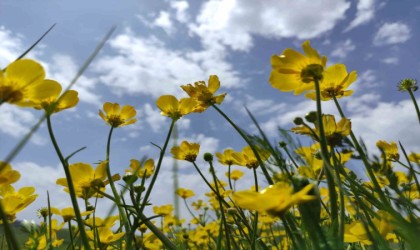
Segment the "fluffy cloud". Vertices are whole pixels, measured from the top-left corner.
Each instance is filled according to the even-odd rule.
[[[0,68],[2,68],[8,64],[16,59],[19,55],[19,54],[23,52],[22,36],[18,35],[13,35],[11,31],[7,30],[4,26],[0,26]]]
[[[252,35],[259,35],[271,38],[284,38],[282,37],[304,39],[313,38],[323,33],[332,29],[339,20],[343,19],[346,11],[350,6],[350,3],[343,0],[299,1],[278,1],[274,0],[264,1],[257,1],[247,0],[243,1],[231,0],[224,1],[218,0],[212,0],[203,4],[195,24],[190,25],[191,31],[199,36],[205,46],[211,47],[220,44],[226,45],[235,50],[248,50],[252,47],[253,43]],[[217,12],[217,18],[214,17]]]
[[[350,30],[356,27],[367,23],[374,18],[375,12],[375,0],[359,0],[357,6],[357,10],[355,18],[353,19],[349,25],[345,30],[345,32]]]
[[[178,96],[182,94],[180,85],[194,82],[199,80],[203,80],[207,81],[209,75],[217,73],[223,81],[222,87],[237,87],[240,80],[237,73],[233,68],[231,64],[226,61],[226,55],[224,50],[201,50],[197,51],[185,50],[175,50],[171,49],[160,40],[155,37],[144,38],[137,36],[128,29],[109,42],[116,55],[108,55],[99,59],[95,65],[96,72],[100,74],[99,79],[106,85],[112,88],[116,94],[120,95],[125,94],[131,95],[136,94],[141,94],[150,95],[155,98],[164,94],[173,94]]]
[[[22,108],[5,103],[0,106],[0,130],[1,132],[10,136],[14,138],[23,138],[24,135],[28,133],[33,126],[38,122],[38,118],[34,114],[34,113],[28,110],[22,109]],[[46,143],[46,139],[42,137],[37,134],[34,134],[31,139],[31,142],[38,145],[43,145]]]
[[[347,39],[346,41],[338,43],[335,48],[332,52],[331,55],[340,59],[342,59],[346,58],[349,53],[354,50],[355,50],[356,46],[353,43],[351,39]]]
[[[381,61],[386,64],[390,64],[395,65],[399,63],[399,58],[395,57],[389,57],[385,58]]]
[[[183,23],[187,22],[189,20],[189,16],[187,12],[187,11],[189,7],[189,3],[186,1],[174,1],[170,3],[171,8],[175,9],[176,12],[175,17],[178,22]]]
[[[384,23],[379,29],[375,35],[373,40],[373,44],[376,46],[389,45],[397,44],[406,42],[411,36],[411,30],[408,25],[405,24],[400,22],[395,22],[393,23]]]
[[[167,34],[171,34],[174,30],[174,26],[171,20],[169,12],[164,11],[160,11],[158,16],[154,21],[154,26],[161,27]]]

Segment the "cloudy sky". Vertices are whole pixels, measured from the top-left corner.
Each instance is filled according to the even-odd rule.
[[[80,102],[75,109],[59,113],[52,118],[56,136],[64,152],[68,154],[83,146],[88,148],[72,158],[74,162],[94,163],[105,158],[105,144],[109,129],[97,114],[106,101],[136,106],[138,122],[134,125],[116,130],[113,137],[111,161],[112,171],[122,173],[128,168],[130,159],[140,159],[145,156],[157,159],[159,152],[151,143],[162,145],[171,120],[161,116],[154,103],[160,95],[171,94],[181,97],[185,96],[179,85],[207,79],[212,74],[218,75],[221,81],[221,92],[229,93],[220,108],[243,128],[252,133],[254,129],[243,107],[248,106],[273,141],[279,141],[278,127],[290,130],[293,118],[315,109],[315,103],[301,96],[280,92],[270,86],[268,79],[271,70],[270,57],[274,54],[280,54],[286,47],[301,50],[300,44],[309,38],[313,47],[328,57],[328,64],[344,63],[349,71],[357,70],[358,80],[350,87],[356,91],[354,95],[341,101],[346,113],[350,116],[355,134],[362,137],[373,151],[376,140],[400,140],[408,151],[420,151],[418,125],[413,106],[407,93],[397,92],[396,85],[402,78],[418,78],[420,71],[419,25],[420,5],[416,0],[391,1],[373,0],[348,1],[344,0],[295,1],[277,0],[254,1],[248,0],[175,1],[93,0],[55,1],[3,0],[0,4],[0,67],[4,67],[24,51],[46,30],[53,24],[58,24],[28,57],[41,61],[47,72],[47,77],[67,85],[76,72],[108,30],[116,24],[117,29],[105,47],[84,75],[74,87],[79,92]],[[13,167],[21,171],[22,177],[16,186],[35,185],[39,196],[37,202],[21,214],[19,218],[34,218],[36,209],[46,204],[46,189],[50,192],[53,204],[62,207],[69,204],[69,199],[55,184],[56,178],[65,177],[47,135],[47,127],[43,125],[12,163]],[[201,144],[201,155],[205,152],[213,153],[231,147],[239,151],[246,144],[213,109],[204,113],[189,115],[178,122],[179,140],[187,139]],[[0,107],[0,156],[4,158],[42,114],[37,111],[17,108],[5,104]],[[156,205],[172,202],[172,176],[171,169],[173,162],[168,153],[151,200]],[[182,187],[194,188],[200,196],[205,188],[191,165],[179,162]],[[332,103],[324,103],[324,112],[337,114]],[[249,187],[253,182],[244,179],[240,186]],[[217,166],[220,176],[227,170],[221,166]],[[203,162],[200,167],[207,169]]]

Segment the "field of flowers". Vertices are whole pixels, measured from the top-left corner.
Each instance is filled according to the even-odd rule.
[[[112,173],[110,163],[113,130],[136,123],[136,109],[132,106],[109,102],[104,103],[99,115],[109,127],[106,158],[95,166],[82,162],[73,162],[71,157],[84,148],[64,156],[54,133],[54,116],[65,115],[66,110],[75,107],[79,101],[77,91],[62,88],[61,84],[48,78],[41,63],[21,57],[0,71],[0,105],[5,103],[39,110],[44,114],[32,130],[0,164],[0,218],[5,230],[0,249],[332,249],[420,249],[419,188],[420,154],[414,153],[393,141],[378,141],[377,146],[383,153],[377,157],[367,154],[362,140],[357,139],[357,131],[352,131],[351,120],[340,108],[340,99],[352,95],[353,91],[347,89],[358,78],[355,71],[348,72],[344,64],[327,65],[327,56],[321,56],[306,40],[302,45],[303,53],[291,48],[284,49],[282,53],[271,57],[272,70],[268,80],[273,88],[298,95],[302,94],[316,102],[317,110],[292,121],[297,125],[290,131],[314,142],[309,146],[300,146],[288,140],[275,142],[266,136],[250,112],[248,112],[259,131],[259,135],[251,135],[237,126],[222,110],[226,93],[217,93],[223,80],[212,74],[207,80],[180,86],[189,97],[181,98],[170,95],[161,96],[155,101],[162,114],[172,121],[165,140],[158,146],[161,154],[140,160],[131,160],[130,168],[123,173]],[[38,127],[46,122],[51,142],[66,175],[56,180],[57,188],[63,188],[71,198],[72,207],[55,207],[48,203],[38,211],[43,221],[40,225],[25,222],[21,228],[29,235],[24,243],[17,240],[17,232],[12,226],[17,214],[37,199],[34,187],[26,187],[16,190],[13,186],[21,177],[10,163]],[[239,152],[229,148],[221,152],[208,152],[204,154],[205,166],[197,166],[196,161],[201,145],[191,141],[183,141],[177,146],[167,148],[177,122],[189,113],[205,113],[207,109],[213,109],[224,118],[248,145]],[[184,203],[192,219],[188,221],[174,215],[174,203],[156,207],[150,200],[164,157],[169,153],[177,160],[190,162],[208,189],[207,200],[195,199],[194,190],[181,188],[173,190]],[[413,115],[420,116],[414,93],[418,88],[415,79],[404,79],[398,85],[398,90],[408,93],[413,103]],[[94,212],[104,199],[111,200],[116,209],[105,218],[98,217]],[[242,178],[246,170],[254,174],[254,185],[247,190],[236,190],[236,181]],[[341,117],[322,113],[322,102],[334,102]],[[365,175],[351,171],[346,165],[350,161],[358,166]],[[68,244],[56,233],[68,228]],[[228,183],[223,182],[218,175],[227,170]],[[88,60],[70,86],[74,85],[88,64]],[[257,171],[263,173],[265,180],[258,180]],[[234,165],[244,167],[242,171],[230,169]],[[270,185],[262,190],[259,184],[263,181]],[[153,208],[153,214],[145,213],[148,207]],[[89,60],[93,59],[102,43]]]

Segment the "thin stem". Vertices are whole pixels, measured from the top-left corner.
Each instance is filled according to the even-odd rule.
[[[76,194],[71,174],[69,168],[69,166],[62,154],[54,135],[52,128],[51,122],[51,118],[49,115],[46,117],[47,121],[47,125],[50,137],[56,152],[62,165],[63,166],[67,181],[69,190],[70,196],[74,210],[80,233],[80,238],[81,236],[83,244],[85,248],[85,249],[90,250],[90,247],[88,238],[85,229],[83,219],[81,216]]]
[[[228,167],[228,180],[230,189],[233,190],[231,179],[231,164],[229,164]]]
[[[161,150],[159,159],[157,164],[156,169],[149,186],[147,190],[143,199],[142,206],[141,204],[140,212],[143,213],[145,207],[152,190],[155,183],[160,170],[161,165],[163,160],[164,155],[170,139],[172,131],[175,125],[176,120],[174,119],[173,119],[170,126],[164,145],[162,149]]]
[[[258,233],[258,212],[256,211],[254,215],[253,232],[252,231],[251,245],[251,249],[256,249],[256,244],[255,244]],[[257,175],[256,168],[253,168],[254,182],[255,187],[255,191],[258,192],[258,180]]]
[[[331,200],[330,204],[332,225],[332,231],[337,233],[338,229],[338,213],[337,198],[337,194],[335,189],[335,185],[334,178],[332,174],[332,168],[330,165],[330,156],[328,150],[324,127],[322,117],[321,93],[319,80],[316,77],[314,81],[315,83],[316,96],[317,118],[317,122],[319,130],[319,137],[321,148],[321,153],[323,160],[325,172],[326,175],[329,194]]]
[[[250,146],[258,161],[262,171],[264,175],[267,180],[268,184],[272,186],[273,182],[263,162],[260,157],[258,152],[255,147],[253,143],[252,144],[248,137],[225,113],[214,104],[212,104],[212,107],[229,122],[232,126],[240,135],[247,143]]]
[[[411,88],[408,88],[408,92],[410,96],[415,107],[415,108],[419,122],[420,124],[420,111],[416,100],[414,96],[413,92]]]
[[[119,195],[114,183],[110,169],[110,153],[111,141],[112,135],[114,128],[112,125],[108,136],[107,142],[106,153],[106,171],[108,180],[110,184],[113,195],[115,199],[114,200],[118,208],[121,220],[121,224],[123,224],[125,228],[126,232],[130,232],[130,226],[127,219],[126,214],[122,207],[121,198]]]
[[[214,181],[218,199],[220,209],[222,221],[225,233],[226,245],[227,248],[225,248],[229,250],[231,249],[230,242],[230,238],[229,229],[226,221],[224,209],[222,205],[222,202],[218,186],[218,181],[215,172],[212,162],[213,161],[209,161],[210,169],[210,171],[213,177]],[[220,237],[223,235],[221,234],[218,236]]]

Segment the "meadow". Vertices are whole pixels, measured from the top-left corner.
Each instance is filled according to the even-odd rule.
[[[166,133],[166,140],[156,145],[160,153],[140,160],[130,160],[130,166],[122,173],[113,172],[111,166],[113,131],[136,123],[136,109],[129,104],[106,102],[98,114],[109,128],[105,159],[95,165],[83,162],[74,162],[71,158],[84,148],[64,156],[54,132],[54,116],[65,116],[66,110],[76,107],[79,100],[77,91],[71,89],[106,41],[111,31],[81,68],[68,88],[64,90],[61,84],[47,76],[41,63],[26,57],[26,53],[0,71],[0,105],[15,105],[23,109],[33,108],[44,114],[39,121],[0,164],[0,218],[4,227],[1,248],[6,249],[329,249],[416,249],[420,248],[419,189],[420,153],[411,152],[398,142],[379,140],[376,144],[382,154],[375,156],[368,154],[362,140],[352,128],[351,119],[341,109],[340,100],[354,94],[348,88],[357,80],[357,72],[348,70],[344,64],[327,65],[327,57],[322,55],[307,41],[302,43],[302,52],[295,48],[285,48],[281,54],[271,56],[272,70],[267,84],[279,91],[302,95],[316,103],[317,109],[303,117],[296,117],[290,132],[310,141],[311,146],[302,146],[287,134],[283,134],[283,140],[269,138],[260,127],[252,112],[247,113],[260,133],[253,135],[240,128],[222,109],[226,93],[218,93],[223,81],[216,75],[204,76],[202,80],[180,86],[188,97],[162,95],[155,102],[162,115],[171,121]],[[50,141],[66,175],[56,180],[57,188],[63,188],[72,200],[72,207],[54,207],[49,202],[38,212],[43,221],[39,225],[25,220],[18,229],[12,226],[17,214],[37,199],[35,187],[26,186],[17,190],[12,186],[19,181],[21,174],[10,163],[40,125],[46,123]],[[177,122],[188,114],[205,112],[213,108],[248,145],[240,151],[227,148],[221,152],[208,152],[204,154],[205,165],[197,165],[200,143],[185,140],[171,147],[170,142]],[[207,187],[206,200],[195,199],[195,190],[180,188],[172,190],[178,197],[177,203],[157,206],[149,201],[164,159],[169,154],[178,161],[188,161]],[[414,94],[418,89],[416,79],[401,79],[396,90],[406,93],[413,103],[413,116],[420,118],[420,113]],[[245,170],[254,174],[254,183],[248,190],[237,190],[235,183],[243,177]],[[106,218],[98,216],[94,213],[103,200],[111,200],[115,207]],[[324,102],[334,102],[340,117],[322,112]],[[174,213],[175,206],[185,205],[192,219],[188,221]],[[351,160],[364,174],[356,173],[345,166]],[[231,166],[243,166],[242,170],[231,170]],[[221,181],[222,173],[227,177],[228,182]],[[152,208],[153,213],[146,213],[146,208]],[[260,183],[268,183],[268,187],[262,188]]]

